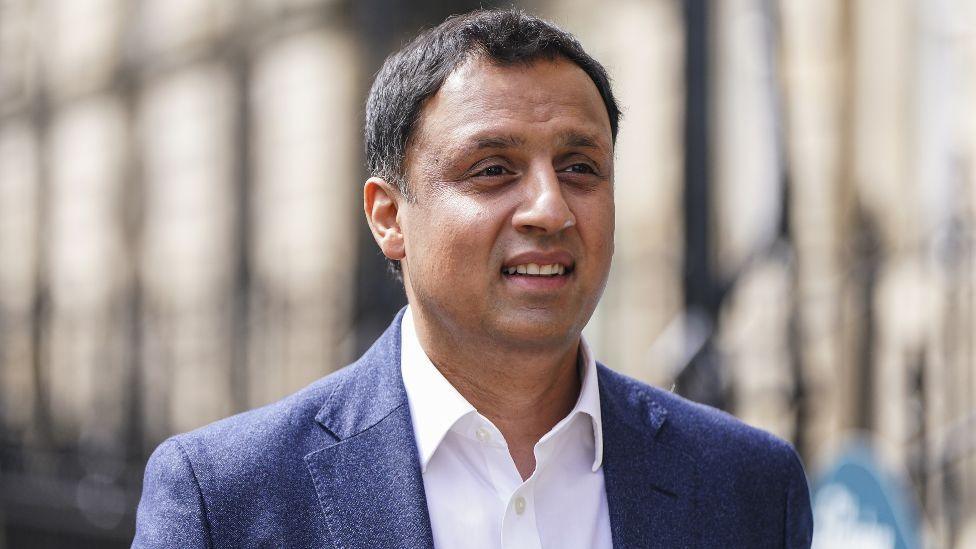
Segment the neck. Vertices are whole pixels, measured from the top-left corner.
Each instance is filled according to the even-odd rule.
[[[424,350],[435,366],[469,403],[496,426],[504,436],[515,464],[522,478],[526,479],[535,469],[534,445],[572,410],[578,398],[581,382],[577,366],[579,335],[557,347],[534,347],[506,346],[479,336],[460,338],[426,319],[414,308],[413,313],[417,335]]]

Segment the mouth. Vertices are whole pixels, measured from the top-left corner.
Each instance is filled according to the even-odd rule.
[[[562,277],[569,276],[574,271],[574,266],[557,262],[548,264],[528,263],[523,263],[502,267],[501,272],[504,276],[521,277],[544,278]]]

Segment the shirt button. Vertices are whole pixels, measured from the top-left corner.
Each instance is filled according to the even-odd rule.
[[[526,500],[520,496],[515,499],[514,504],[515,510],[518,515],[522,515],[524,513],[526,505]]]
[[[476,436],[479,441],[483,443],[490,441],[490,433],[486,429],[482,428],[478,428],[476,431]]]

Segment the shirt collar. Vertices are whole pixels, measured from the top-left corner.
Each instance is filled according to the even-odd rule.
[[[447,433],[460,420],[470,414],[477,414],[476,410],[437,369],[423,350],[418,339],[411,310],[408,306],[401,323],[401,372],[408,399],[422,473],[426,471],[428,463]],[[572,411],[554,427],[552,431],[557,431],[580,413],[588,415],[591,419],[594,441],[594,458],[592,470],[597,471],[602,464],[603,450],[603,438],[596,363],[584,339],[580,340],[580,361],[582,369],[582,378],[580,394]]]
[[[594,442],[594,460],[591,471],[595,472],[602,466],[603,450],[603,444],[602,421],[596,362],[585,339],[581,335],[580,342],[580,359],[582,370],[582,380],[579,398],[573,410],[569,413],[570,418],[580,411],[590,416],[593,430]]]

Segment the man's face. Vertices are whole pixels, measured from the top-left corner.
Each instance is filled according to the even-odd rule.
[[[405,170],[412,200],[400,203],[399,216],[405,255],[402,265],[410,301],[424,316],[464,342],[480,337],[505,345],[527,347],[559,345],[574,341],[592,314],[605,285],[613,251],[614,216],[612,139],[608,114],[595,85],[581,69],[567,60],[541,60],[528,65],[499,66],[476,57],[459,67],[424,106],[408,151]]]

